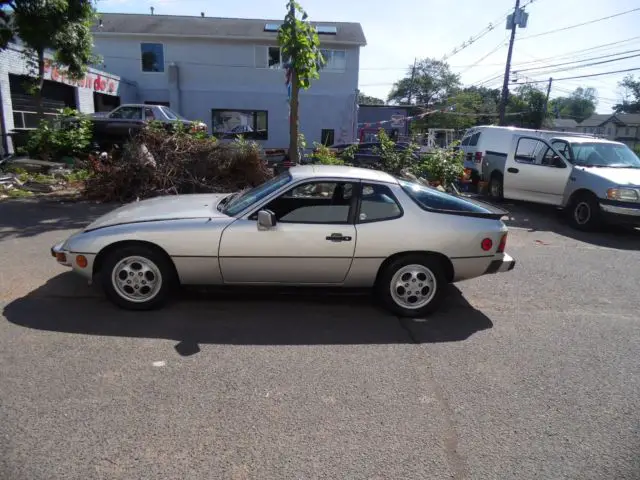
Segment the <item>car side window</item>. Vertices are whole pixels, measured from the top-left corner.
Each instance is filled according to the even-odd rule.
[[[125,119],[142,119],[142,109],[137,107],[122,107],[110,114],[110,118]]]
[[[349,223],[350,213],[354,191],[354,184],[349,182],[336,182],[316,181],[297,186],[278,197],[263,208],[271,211],[275,214],[277,222],[286,223],[333,224],[342,224]]]
[[[536,164],[540,165],[541,161],[536,161],[542,152],[546,152],[547,146],[543,141],[529,138],[520,138],[518,141],[514,158],[517,163],[525,163],[534,165]]]
[[[543,156],[542,156],[540,164],[544,166],[555,166],[555,159],[557,156],[556,152],[551,148],[547,148]]]
[[[148,120],[155,120],[155,116],[152,108],[145,108],[145,119]]]
[[[362,190],[360,206],[357,218],[359,223],[363,223],[390,220],[401,217],[403,212],[396,198],[389,187],[382,185],[366,183],[362,185]]]

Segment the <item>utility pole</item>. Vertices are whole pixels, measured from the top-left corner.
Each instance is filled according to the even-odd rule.
[[[528,15],[524,13],[524,11],[520,9],[520,0],[516,0],[513,14],[507,17],[507,28],[511,29],[510,41],[508,49],[501,99],[499,110],[499,121],[500,125],[504,125],[505,121],[505,114],[508,95],[509,74],[510,70],[514,40],[517,26],[524,28],[526,25]]]
[[[544,118],[546,119],[548,109],[548,105],[551,88],[553,79],[551,76],[549,79],[546,95],[544,107]]]
[[[416,67],[417,62],[417,58],[414,58],[414,61],[410,83],[408,94],[408,103],[410,106],[412,97],[414,83]]]

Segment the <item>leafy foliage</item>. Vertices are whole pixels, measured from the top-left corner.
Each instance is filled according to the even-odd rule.
[[[341,158],[336,155],[335,151],[324,145],[320,143],[316,142],[314,144],[315,148],[313,153],[310,156],[314,163],[318,163],[324,165],[344,165],[345,161]]]
[[[90,119],[73,109],[67,108],[60,111],[60,116],[54,121],[44,119],[40,121],[38,128],[30,132],[25,149],[31,155],[56,161],[66,156],[73,157],[87,155],[92,139],[92,125]]]
[[[419,145],[411,144],[405,149],[397,149],[395,143],[388,135],[384,129],[380,129],[378,135],[378,139],[380,143],[379,147],[374,148],[374,154],[379,155],[381,163],[380,168],[385,171],[394,175],[400,175],[403,170],[412,167],[416,163],[415,155],[419,150]]]
[[[366,95],[362,93],[358,93],[358,104],[363,105],[383,105],[385,104],[384,100],[374,97]]]
[[[408,104],[431,105],[439,103],[444,103],[454,92],[460,88],[460,80],[458,75],[451,72],[449,65],[445,62],[435,59],[427,58],[417,62],[415,70],[415,74],[413,74],[413,65],[410,66],[407,73],[404,78],[395,83],[388,97],[388,101],[400,104]],[[408,100],[411,92],[411,102]]]
[[[525,128],[539,129],[543,127],[546,119],[544,108],[546,97],[546,93],[532,85],[522,85],[517,88],[515,94],[510,94],[508,100],[506,111],[509,113],[516,113],[519,115],[509,117],[509,123]]]
[[[615,105],[614,109],[616,113],[640,113],[640,80],[635,80],[634,76],[628,75],[618,84],[626,93],[626,98],[620,103]]]
[[[455,143],[446,148],[437,148],[422,158],[417,167],[413,169],[413,173],[417,176],[426,178],[430,181],[439,183],[445,187],[453,184],[463,176],[464,172],[464,152],[461,150],[454,151]]]
[[[558,117],[567,117],[573,119],[578,123],[589,117],[595,113],[597,104],[597,91],[593,88],[586,88],[578,87],[569,97],[557,97],[549,101],[549,113]]]

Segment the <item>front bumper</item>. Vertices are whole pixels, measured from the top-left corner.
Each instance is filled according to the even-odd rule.
[[[515,268],[516,260],[509,255],[505,253],[502,259],[498,259],[491,262],[485,273],[486,274],[504,273],[512,270]]]
[[[51,247],[51,255],[56,259],[59,264],[70,267],[71,263],[69,259],[68,252],[63,249],[64,242],[61,242]]]
[[[601,203],[601,211],[607,221],[614,223],[628,224],[629,225],[640,226],[640,205],[636,206],[627,204],[621,205],[617,205],[609,203]]]

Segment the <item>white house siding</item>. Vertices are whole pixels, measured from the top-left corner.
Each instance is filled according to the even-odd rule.
[[[270,44],[238,40],[233,41],[163,36],[95,33],[95,51],[103,57],[104,68],[138,84],[139,101],[157,101],[170,102],[172,108],[189,119],[204,121],[212,131],[212,109],[245,110],[263,110],[268,112],[268,139],[260,142],[265,147],[288,147],[288,105],[283,69],[260,68],[256,66],[256,45],[266,46]],[[311,88],[300,95],[300,126],[309,146],[314,142],[320,142],[322,129],[334,129],[336,142],[355,139],[356,92],[358,81],[359,47],[333,45],[328,42],[322,44],[322,48],[346,50],[346,66],[344,71],[322,71],[319,79],[312,82]],[[144,43],[163,43],[164,72],[156,73],[143,72],[141,64],[141,44]],[[169,73],[171,68],[177,69],[177,79]]]

